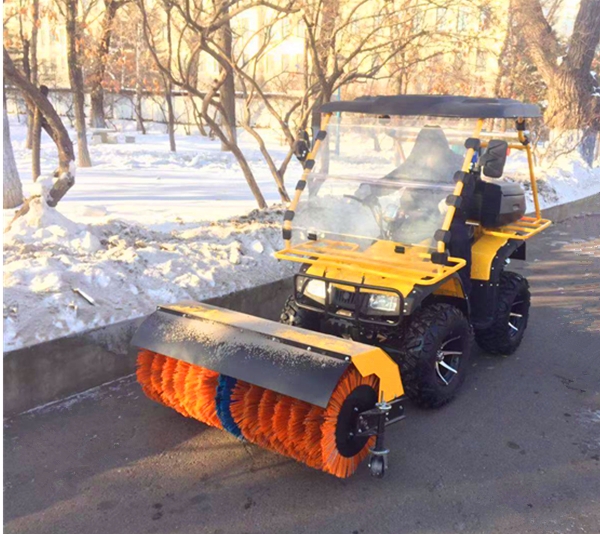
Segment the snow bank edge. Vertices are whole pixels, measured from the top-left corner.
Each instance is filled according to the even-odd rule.
[[[4,419],[31,409],[131,374],[135,372],[135,350],[130,347],[130,340],[144,317],[135,318],[4,353]],[[259,316],[277,321],[285,300],[292,290],[292,279],[288,278],[263,285],[234,292],[224,296],[208,299],[208,303]]]

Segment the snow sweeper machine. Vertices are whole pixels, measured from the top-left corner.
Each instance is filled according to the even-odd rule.
[[[531,297],[525,277],[505,269],[511,259],[525,259],[526,240],[550,225],[540,214],[527,119],[540,117],[539,107],[507,99],[409,95],[370,97],[327,103],[320,109],[321,129],[314,133],[312,145],[301,158],[304,170],[283,221],[284,248],[275,257],[301,264],[279,323],[193,301],[161,306],[140,325],[132,344],[139,349],[137,377],[147,396],[183,414],[338,477],[349,477],[368,455],[371,474],[382,477],[387,467],[386,428],[404,418],[404,398],[426,407],[436,408],[452,400],[468,372],[473,338],[487,352],[506,355],[517,350],[527,325]],[[535,216],[525,216],[525,193],[518,181],[502,178],[507,155],[521,154],[516,164],[527,161]],[[509,127],[501,134],[489,134],[500,121]]]

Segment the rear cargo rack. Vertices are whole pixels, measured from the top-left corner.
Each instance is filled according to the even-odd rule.
[[[551,223],[551,221],[546,219],[538,219],[531,217],[523,217],[515,222],[501,227],[497,229],[482,229],[482,233],[485,235],[521,240],[525,240],[547,228]]]

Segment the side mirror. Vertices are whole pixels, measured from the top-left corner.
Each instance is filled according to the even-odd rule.
[[[305,131],[298,131],[298,137],[294,144],[293,150],[294,154],[302,164],[304,162],[310,151],[310,143],[308,133]]]
[[[482,167],[483,174],[491,178],[499,178],[502,176],[507,156],[508,148],[508,142],[501,140],[490,140],[486,152],[481,157],[480,163]]]

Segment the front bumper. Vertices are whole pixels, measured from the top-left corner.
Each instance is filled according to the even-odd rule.
[[[326,318],[333,318],[354,323],[358,326],[363,325],[393,327],[398,326],[401,321],[401,311],[403,307],[403,296],[398,290],[386,287],[376,286],[333,279],[329,279],[304,273],[295,275],[294,281],[295,295],[295,301],[300,308],[324,314]],[[398,297],[398,313],[379,312],[369,308],[369,298],[374,293],[394,295]],[[318,280],[325,283],[325,293],[322,304],[304,294],[304,289],[310,280]]]

